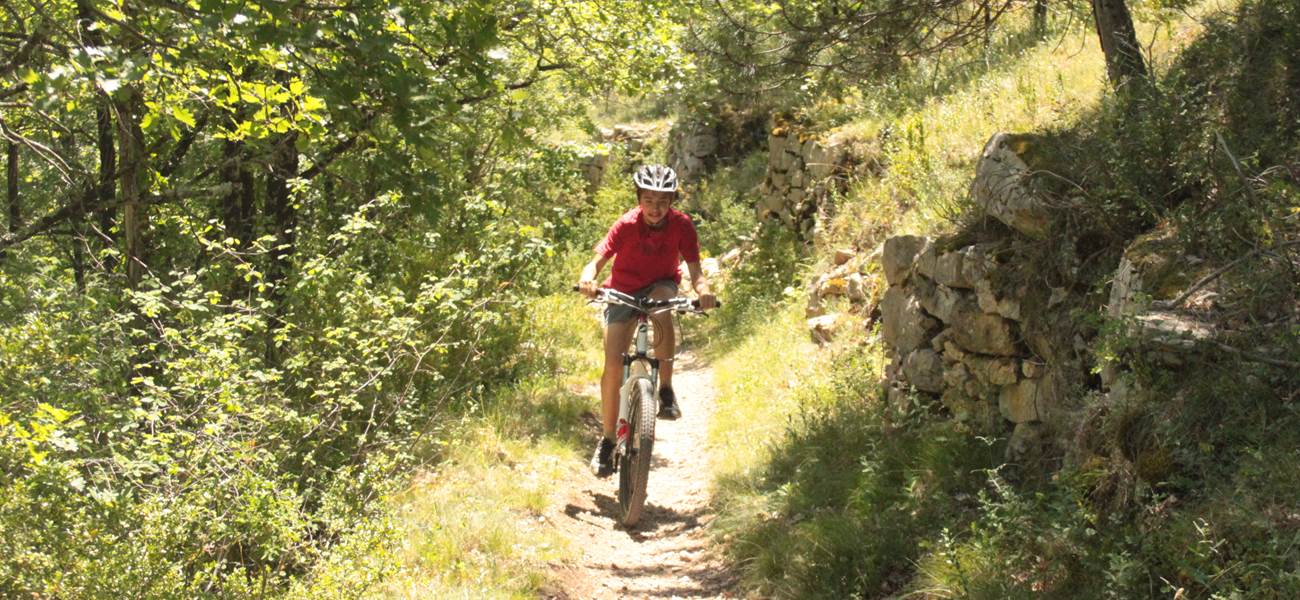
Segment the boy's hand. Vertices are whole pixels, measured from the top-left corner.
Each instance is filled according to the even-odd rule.
[[[701,310],[707,310],[715,308],[717,305],[715,296],[709,292],[698,296],[699,306]]]
[[[588,298],[590,299],[594,299],[599,288],[597,283],[592,280],[583,280],[578,283],[578,291]]]

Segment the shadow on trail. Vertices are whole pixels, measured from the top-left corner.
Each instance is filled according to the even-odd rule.
[[[609,520],[615,529],[626,532],[629,538],[639,543],[651,538],[647,535],[666,528],[674,528],[680,531],[687,531],[700,526],[700,518],[705,511],[704,507],[688,511],[683,511],[649,502],[645,504],[640,522],[634,527],[628,528],[618,524],[621,514],[621,510],[617,500],[613,495],[593,491],[591,495],[593,504],[596,508],[595,516]],[[576,520],[587,509],[569,502],[564,509],[564,514]]]

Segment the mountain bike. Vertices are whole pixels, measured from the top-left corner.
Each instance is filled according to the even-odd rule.
[[[620,388],[614,457],[615,470],[619,476],[618,500],[622,515],[621,522],[626,526],[633,526],[639,521],[647,494],[647,486],[655,435],[656,416],[658,409],[657,395],[660,359],[650,356],[650,316],[672,310],[680,314],[704,314],[697,301],[685,297],[657,300],[636,297],[607,288],[599,290],[592,302],[628,306],[636,311],[637,324],[630,351],[624,353],[622,359],[622,384]]]

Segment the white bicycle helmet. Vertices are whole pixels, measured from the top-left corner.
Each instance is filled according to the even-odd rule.
[[[677,176],[673,169],[665,165],[656,165],[642,165],[633,176],[633,181],[637,188],[653,191],[664,192],[676,192],[678,185]]]

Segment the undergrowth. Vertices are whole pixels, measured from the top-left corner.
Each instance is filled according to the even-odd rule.
[[[550,564],[570,558],[574,550],[542,515],[553,500],[557,483],[572,479],[584,465],[582,458],[591,436],[590,414],[595,406],[591,398],[574,391],[597,379],[599,325],[591,310],[573,294],[563,293],[540,298],[529,305],[528,322],[539,364],[533,376],[504,390],[460,416],[458,423],[425,447],[424,454],[432,466],[392,501],[397,508],[394,528],[402,533],[396,556],[399,569],[382,587],[385,597],[422,598],[534,598],[548,582]]]

